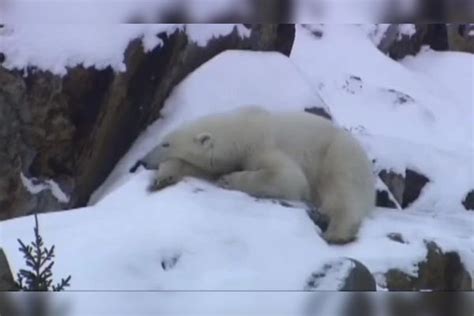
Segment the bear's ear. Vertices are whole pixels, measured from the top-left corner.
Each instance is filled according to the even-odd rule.
[[[206,132],[204,132],[199,134],[194,137],[194,141],[199,144],[206,148],[212,148],[213,144],[213,140],[211,134]]]

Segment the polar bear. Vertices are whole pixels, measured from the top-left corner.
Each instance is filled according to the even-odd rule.
[[[375,208],[375,180],[370,162],[364,150],[355,138],[348,132],[325,119],[306,112],[270,112],[255,105],[224,113],[210,115],[196,120],[168,134],[141,162],[146,168],[155,167],[171,159],[178,159],[206,172],[208,177],[219,178],[218,183],[227,188],[242,191],[258,197],[283,198],[309,200],[319,207],[321,212],[329,217],[329,225],[323,236],[329,243],[345,243],[354,239],[364,218]]]

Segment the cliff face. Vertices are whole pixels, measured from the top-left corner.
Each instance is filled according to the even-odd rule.
[[[0,220],[38,212],[46,212],[84,206],[92,193],[102,182],[139,134],[150,123],[157,119],[166,98],[177,83],[199,66],[219,53],[228,49],[265,50],[277,50],[289,56],[294,38],[294,25],[266,25],[248,25],[250,36],[241,38],[236,29],[228,35],[211,39],[204,47],[192,42],[185,31],[179,29],[169,35],[163,33],[156,35],[163,41],[163,45],[145,53],[139,39],[129,43],[125,53],[126,72],[115,72],[111,67],[101,70],[79,66],[70,68],[64,77],[31,68],[21,72],[0,67],[0,181]]]

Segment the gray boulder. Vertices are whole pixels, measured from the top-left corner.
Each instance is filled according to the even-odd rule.
[[[312,291],[376,291],[376,283],[374,278],[366,266],[354,259],[348,258],[341,258],[328,262],[311,274],[305,286],[305,290]]]

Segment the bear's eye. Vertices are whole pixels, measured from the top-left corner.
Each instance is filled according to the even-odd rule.
[[[170,143],[168,142],[164,143],[162,143],[161,147],[166,148],[170,147]]]

